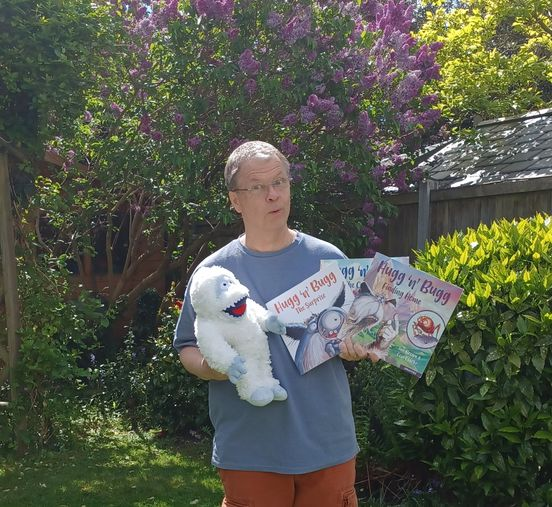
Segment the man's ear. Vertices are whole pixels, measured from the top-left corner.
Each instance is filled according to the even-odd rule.
[[[234,192],[230,191],[228,195],[229,195],[230,204],[232,209],[238,213],[241,213],[241,208],[239,200],[238,192]]]

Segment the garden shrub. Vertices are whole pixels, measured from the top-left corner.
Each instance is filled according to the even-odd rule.
[[[447,488],[464,504],[481,505],[548,505],[552,503],[552,321],[552,218],[538,213],[532,218],[510,221],[504,220],[441,238],[418,253],[416,267],[464,288],[464,294],[422,380],[412,386],[405,436],[417,449],[419,456],[441,475]]]
[[[360,451],[357,461],[360,466],[370,466],[371,462],[383,466],[393,465],[397,460],[404,458],[395,422],[403,418],[403,407],[394,400],[400,391],[405,392],[408,379],[403,372],[391,367],[374,364],[369,361],[362,361],[352,367],[348,373],[352,397],[356,428]]]
[[[74,436],[78,426],[87,415],[85,408],[89,402],[84,390],[92,372],[79,364],[94,346],[96,330],[109,322],[101,307],[100,301],[81,289],[76,296],[71,286],[64,256],[58,257],[41,256],[35,261],[19,262],[19,291],[21,304],[20,351],[16,374],[18,397],[16,403],[11,403],[0,419],[0,446],[10,447],[15,445],[14,435],[17,427],[21,441],[31,450],[45,447],[58,448],[68,443]]]
[[[168,434],[184,435],[190,432],[210,432],[210,423],[208,415],[208,387],[207,383],[186,372],[180,362],[178,355],[172,346],[175,326],[178,318],[179,308],[174,303],[167,305],[162,303],[158,321],[157,330],[137,343],[132,329],[136,327],[133,323],[122,349],[115,359],[100,367],[99,374],[101,393],[98,399],[103,406],[113,408],[137,432],[152,429],[157,429]],[[166,297],[170,302],[174,300],[174,292],[169,292]]]

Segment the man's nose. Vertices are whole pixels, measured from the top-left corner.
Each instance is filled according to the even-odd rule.
[[[276,189],[272,184],[268,184],[267,187],[267,199],[272,200],[276,199],[279,195],[279,193]]]

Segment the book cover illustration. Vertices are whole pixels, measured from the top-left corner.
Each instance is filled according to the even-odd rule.
[[[355,296],[339,334],[341,340],[349,337],[357,342],[365,345],[381,359],[417,377],[421,377],[429,361],[462,294],[463,289],[385,255],[378,253],[365,273],[364,279],[355,290]]]
[[[337,265],[351,288],[355,296],[358,294],[361,284],[365,282],[365,278],[368,270],[372,264],[373,258],[347,258],[345,259],[325,259],[320,261],[322,267],[330,265]],[[409,265],[409,256],[403,256],[401,257],[392,257],[393,260],[396,260],[404,264]]]
[[[339,354],[339,345],[341,341],[338,336],[354,297],[353,293],[338,267],[334,265],[328,265],[313,275],[267,303],[267,309],[275,313],[286,326],[286,335],[281,336],[292,358],[300,373],[304,374],[313,368]]]

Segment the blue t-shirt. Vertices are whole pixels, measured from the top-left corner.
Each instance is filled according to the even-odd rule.
[[[263,471],[293,474],[306,473],[343,463],[354,457],[358,451],[348,381],[341,359],[336,356],[301,376],[280,335],[269,333],[269,344],[273,373],[289,394],[286,401],[274,401],[263,407],[256,407],[239,398],[234,385],[228,381],[209,381],[209,414],[215,430],[213,445],[212,463],[219,468],[238,470]],[[290,246],[276,252],[262,253],[249,250],[236,239],[207,258],[200,265],[219,265],[233,272],[239,281],[249,289],[251,298],[262,305],[320,270],[320,259],[345,258],[341,251],[329,243],[299,232]],[[193,327],[195,315],[186,289],[182,312],[176,327],[174,346],[178,351],[187,346],[197,346]]]

